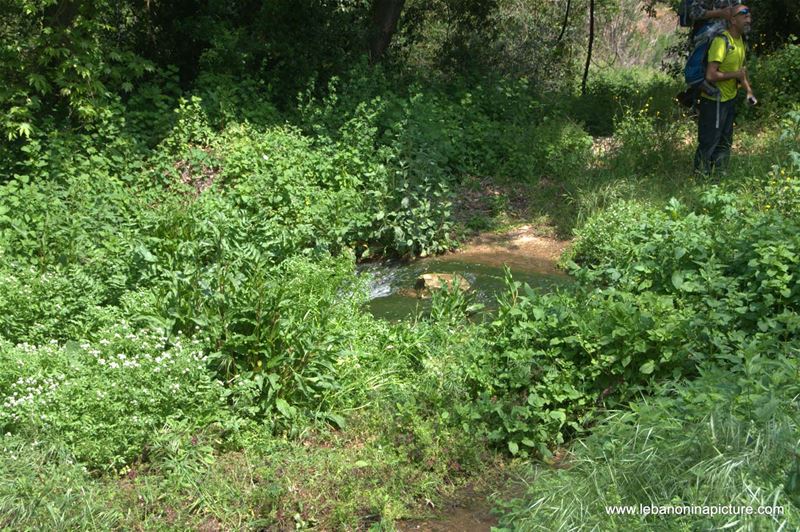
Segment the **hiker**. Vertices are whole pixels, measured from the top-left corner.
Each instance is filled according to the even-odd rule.
[[[757,103],[750,85],[745,66],[745,48],[743,36],[750,31],[751,17],[749,8],[743,5],[735,6],[727,29],[720,35],[714,38],[709,47],[705,77],[707,82],[714,85],[715,94],[711,94],[704,89],[700,100],[698,122],[698,146],[694,161],[695,170],[707,175],[716,170],[724,170],[729,157],[733,138],[733,126],[735,115],[735,99],[740,85],[747,92],[747,103],[753,106]]]
[[[679,10],[679,21],[681,26],[692,28],[689,35],[691,51],[684,68],[684,77],[688,88],[676,96],[677,101],[686,107],[691,108],[695,116],[697,111],[696,104],[702,88],[710,89],[708,86],[703,87],[705,79],[706,57],[710,41],[726,29],[731,16],[736,6],[740,5],[740,0],[682,0]]]

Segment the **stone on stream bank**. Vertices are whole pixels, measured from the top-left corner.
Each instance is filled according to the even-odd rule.
[[[431,296],[431,292],[448,286],[455,286],[462,291],[467,291],[471,288],[470,284],[463,276],[453,273],[425,273],[416,278],[415,289],[419,298],[427,298]]]

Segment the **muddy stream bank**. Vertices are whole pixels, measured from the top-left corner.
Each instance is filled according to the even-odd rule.
[[[435,257],[419,259],[409,263],[397,263],[385,262],[361,264],[358,272],[369,277],[370,300],[369,309],[375,316],[390,320],[400,320],[411,316],[430,307],[430,300],[414,290],[415,284],[420,276],[427,273],[437,273],[462,276],[469,283],[472,300],[490,310],[496,307],[496,298],[505,288],[505,266],[509,268],[515,281],[526,283],[533,287],[548,290],[570,282],[570,277],[557,268],[557,262],[569,243],[536,236],[530,226],[523,226],[507,233],[479,235],[468,242],[459,250]]]

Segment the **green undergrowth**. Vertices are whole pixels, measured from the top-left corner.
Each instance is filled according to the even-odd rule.
[[[709,365],[696,380],[661,385],[620,411],[612,413],[584,439],[575,444],[558,468],[534,467],[525,475],[525,497],[499,503],[504,512],[500,523],[510,530],[594,529],[621,528],[628,530],[672,530],[734,528],[741,530],[794,529],[798,526],[798,456],[797,353],[796,346],[782,351],[752,351],[743,357],[743,365],[730,371]],[[666,515],[659,507],[685,509],[694,506],[751,508],[751,516],[738,509],[728,515]],[[636,507],[636,515],[612,514],[614,507]],[[650,516],[642,515],[640,507],[655,508]]]
[[[681,530],[698,527],[734,527],[745,530],[797,527],[797,395],[798,256],[796,187],[798,115],[793,111],[784,122],[782,134],[774,142],[775,163],[770,171],[751,175],[736,183],[708,187],[689,207],[674,199],[665,208],[624,201],[589,219],[579,232],[568,265],[581,286],[591,288],[574,299],[551,301],[520,294],[510,336],[514,350],[502,350],[508,377],[492,384],[497,398],[500,383],[512,408],[497,416],[498,427],[510,436],[510,449],[519,453],[535,440],[530,423],[508,424],[533,418],[569,429],[567,435],[592,430],[569,447],[544,461],[559,467],[535,466],[524,478],[526,495],[500,504],[507,529],[604,529],[610,522],[615,528]],[[773,508],[771,515],[663,516],[609,515],[610,506],[650,507],[733,506]],[[538,362],[521,374],[521,363],[533,355]],[[554,383],[543,390],[534,383],[543,381]],[[542,368],[560,368],[558,372],[542,373]],[[548,409],[557,420],[546,419]]]
[[[624,449],[635,427],[656,424],[650,405],[671,411],[718,397],[700,390],[731,376],[746,392],[775,364],[775,387],[788,381],[797,316],[797,113],[784,116],[780,131],[768,131],[754,115],[737,133],[735,167],[710,182],[689,176],[691,125],[664,117],[664,79],[598,79],[584,104],[593,107],[613,93],[630,102],[588,123],[579,113],[544,100],[526,80],[414,84],[358,64],[344,77],[304,92],[295,107],[279,112],[268,100],[248,97],[254,86],[208,72],[182,100],[175,82],[143,86],[78,132],[55,128],[32,131],[3,146],[0,208],[0,527],[15,529],[258,529],[281,528],[364,529],[427,513],[486,468],[508,456],[557,462],[565,446],[593,431]],[[393,325],[366,313],[367,280],[356,273],[356,261],[373,257],[414,257],[438,253],[457,245],[454,194],[484,182],[497,189],[530,191],[518,221],[538,221],[560,236],[576,230],[577,240],[566,265],[578,282],[548,295],[509,279],[497,312],[484,322],[472,321],[473,297],[450,289],[434,295],[430,311]],[[787,438],[776,441],[748,432],[766,447],[750,481],[759,494],[777,494],[779,475],[788,475]],[[734,450],[748,452],[737,436],[763,401],[755,392],[740,400],[728,390],[734,409],[718,411]],[[525,497],[506,506],[505,526],[572,519],[571,509],[546,515]],[[687,408],[672,417],[697,427],[698,445],[709,449],[705,418]],[[515,204],[500,192],[490,207],[489,229]],[[746,485],[719,477],[716,462],[701,462],[721,491]],[[792,419],[767,411],[759,419],[793,431]],[[596,126],[616,132],[603,146],[586,132]],[[628,484],[618,484],[619,501],[631,500]],[[675,423],[663,426],[665,441],[676,437]],[[669,492],[689,501],[696,491]],[[648,86],[641,101],[628,94]]]
[[[326,346],[332,358],[325,368],[293,372],[286,383],[278,370],[238,371],[234,379],[223,381],[203,352],[208,352],[204,338],[166,337],[122,323],[97,332],[95,339],[61,344],[2,346],[3,468],[0,496],[4,527],[17,528],[45,526],[102,528],[215,526],[225,528],[294,527],[353,528],[420,515],[494,460],[492,450],[469,437],[450,406],[465,401],[462,357],[481,344],[458,318],[454,308],[443,301],[434,303],[434,313],[439,319],[392,325],[360,313],[340,322],[328,321],[327,335],[341,335],[341,344]],[[323,362],[318,354],[312,364]]]

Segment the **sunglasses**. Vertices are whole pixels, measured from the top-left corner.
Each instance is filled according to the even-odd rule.
[[[735,14],[735,16],[743,15],[747,15],[750,14],[750,10],[749,8],[745,8],[743,9],[742,9]]]

